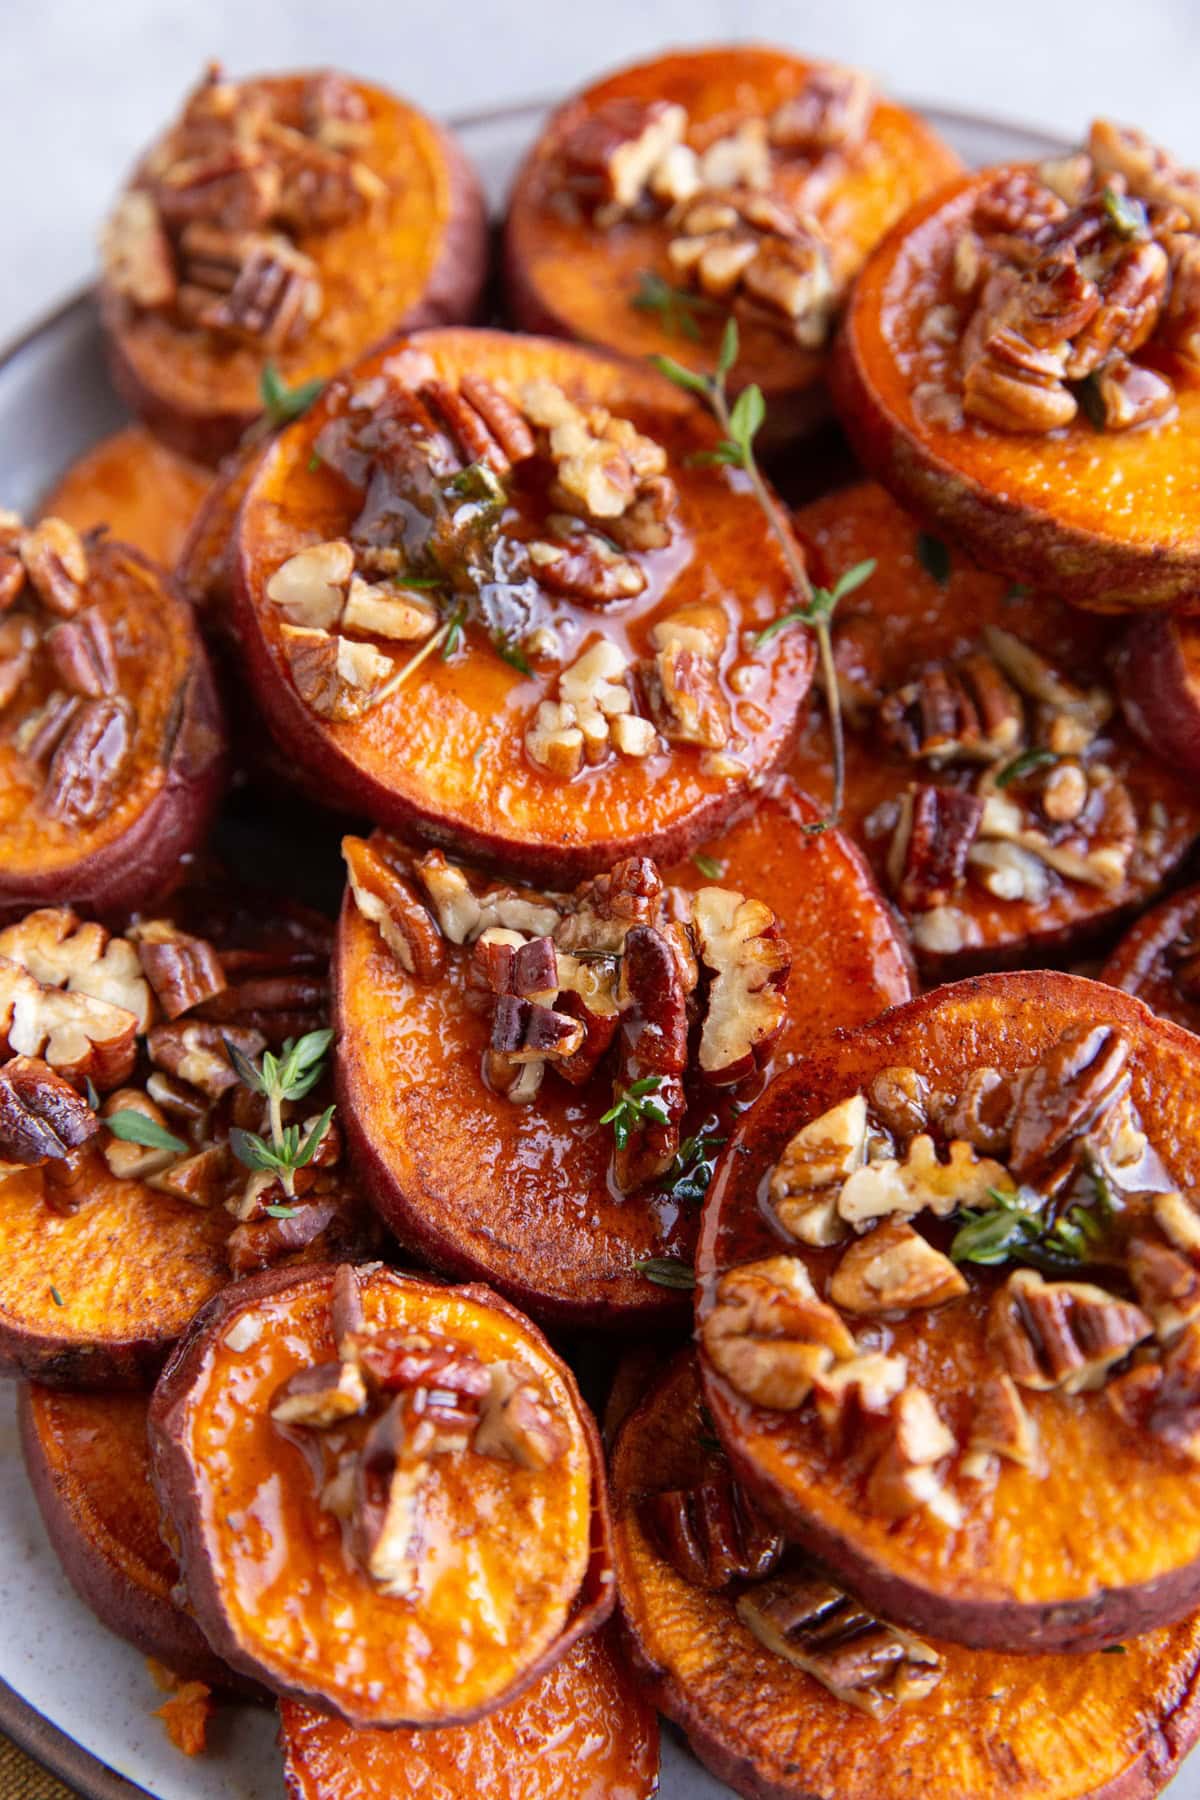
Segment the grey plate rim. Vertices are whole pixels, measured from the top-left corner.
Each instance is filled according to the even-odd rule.
[[[8,1683],[0,1679],[0,1730],[43,1767],[87,1800],[156,1800],[148,1791],[118,1774],[33,1707]],[[1066,147],[1063,139],[1042,129],[970,110],[910,101],[906,104],[937,128],[980,127],[1017,139],[1048,154],[1060,152]],[[0,348],[0,374],[39,341],[92,303],[93,290],[90,284],[75,291],[37,317]],[[557,95],[454,115],[445,122],[456,132],[497,125],[528,126],[557,102]]]

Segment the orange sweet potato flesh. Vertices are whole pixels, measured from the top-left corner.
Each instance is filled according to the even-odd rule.
[[[1177,1769],[1200,1729],[1200,1620],[1195,1617],[1127,1642],[1123,1654],[1009,1655],[932,1640],[945,1668],[938,1686],[879,1721],[837,1699],[811,1677],[761,1647],[736,1615],[733,1595],[694,1588],[662,1556],[638,1520],[641,1496],[702,1480],[719,1460],[697,1442],[706,1433],[694,1365],[683,1357],[633,1414],[619,1440],[611,1464],[619,1599],[634,1659],[659,1707],[685,1730],[693,1748],[711,1770],[749,1800],[910,1800],[917,1793],[941,1800],[1148,1800]]]
[[[1200,950],[1200,887],[1194,886],[1171,896],[1143,915],[1115,948],[1100,972],[1099,979],[1144,1001],[1156,1014],[1200,1035],[1200,964],[1195,960]],[[1190,978],[1184,965],[1193,964]]]
[[[855,286],[834,356],[830,379],[839,416],[864,465],[933,528],[958,541],[985,566],[1075,603],[1115,610],[1160,606],[1193,611],[1200,608],[1200,502],[1195,445],[1200,429],[1200,376],[1181,359],[1169,358],[1178,411],[1158,424],[1128,432],[1098,432],[1082,416],[1050,435],[1001,431],[969,419],[961,429],[946,424],[914,400],[915,391],[930,384],[958,395],[959,376],[945,374],[946,351],[921,329],[932,309],[953,300],[952,257],[981,189],[1004,170],[969,176],[916,205],[870,257]]]
[[[416,1597],[392,1597],[375,1588],[345,1546],[339,1521],[318,1506],[311,1461],[273,1425],[268,1408],[276,1389],[299,1368],[335,1357],[329,1308],[335,1267],[253,1276],[225,1291],[202,1313],[161,1377],[150,1406],[150,1436],[155,1488],[179,1539],[181,1569],[192,1609],[213,1649],[235,1668],[273,1690],[365,1726],[466,1724],[512,1699],[607,1617],[612,1605],[610,1548],[599,1439],[570,1373],[528,1321],[484,1287],[445,1288],[372,1264],[358,1273],[367,1330],[401,1328],[447,1337],[488,1362],[512,1358],[528,1366],[564,1430],[563,1454],[541,1471],[469,1449],[430,1460],[424,1495],[422,1587]],[[234,1324],[252,1316],[264,1325],[258,1341],[238,1352],[225,1341]],[[367,1429],[361,1418],[342,1427],[354,1443]]]
[[[541,700],[556,697],[558,669],[526,677],[497,655],[481,627],[465,627],[465,655],[429,657],[406,686],[352,723],[327,723],[301,702],[283,658],[280,610],[264,597],[269,576],[299,547],[346,532],[361,508],[361,497],[311,455],[320,428],[344,406],[348,388],[341,384],[266,452],[243,503],[237,534],[234,617],[256,698],[278,744],[329,800],[380,824],[541,879],[572,883],[628,854],[683,855],[714,831],[745,799],[746,781],[768,773],[788,752],[811,677],[814,654],[806,632],[784,633],[755,655],[750,699],[729,689],[734,725],[747,739],[736,777],[706,770],[695,744],[639,759],[618,759],[566,782],[533,765],[524,753],[524,727]],[[698,404],[650,370],[565,343],[480,330],[446,330],[416,335],[396,370],[429,367],[454,386],[468,371],[512,388],[542,378],[560,385],[579,403],[601,404],[662,444],[680,497],[679,527],[671,545],[647,559],[647,590],[623,609],[604,614],[563,601],[564,639],[582,644],[600,630],[632,659],[649,653],[652,620],[698,600],[724,602],[735,646],[744,630],[758,630],[790,604],[786,567],[759,506],[723,469],[694,466],[687,458],[715,442],[715,428]],[[350,379],[356,386],[388,367],[393,351],[359,365]],[[721,681],[744,661],[737,650]]]
[[[555,163],[564,138],[598,109],[614,99],[662,99],[684,105],[697,132],[719,136],[750,116],[764,117],[802,88],[814,64],[791,54],[765,46],[737,45],[674,53],[613,73],[554,112],[516,178],[507,219],[504,248],[506,291],[514,318],[522,328],[575,338],[638,357],[665,352],[702,373],[712,368],[724,324],[724,309],[696,313],[697,339],[667,333],[659,316],[631,305],[644,271],[675,281],[666,252],[671,233],[662,221],[628,220],[606,232],[552,204],[559,181]],[[859,262],[911,203],[959,171],[958,158],[922,120],[890,101],[879,101],[864,142],[840,159],[818,199],[799,203],[835,235],[840,251]],[[792,343],[764,323],[744,322],[735,385],[760,384],[768,401],[768,429],[776,442],[805,428],[827,409],[822,381],[827,353]]]
[[[1117,637],[1111,624],[1045,596],[1018,592],[955,549],[944,584],[931,575],[918,554],[918,523],[877,483],[861,482],[823,497],[798,510],[795,525],[820,579],[829,583],[869,557],[877,562],[870,580],[841,603],[837,612],[836,653],[842,671],[882,692],[892,692],[931,664],[980,648],[984,628],[997,625],[1038,651],[1075,687],[1102,686],[1115,693],[1107,661]],[[1113,931],[1133,909],[1149,900],[1200,834],[1200,802],[1194,782],[1143,747],[1117,715],[1101,734],[1112,750],[1103,757],[1130,792],[1144,840],[1120,886],[1104,889],[1051,875],[1048,894],[1041,901],[997,899],[970,876],[950,904],[966,917],[972,941],[956,952],[917,951],[924,972],[930,980],[1004,966],[1029,966],[1060,957],[1066,946]],[[892,832],[872,833],[867,824],[876,809],[898,799],[911,781],[947,781],[949,777],[891,752],[870,723],[863,731],[848,730],[845,826],[865,846],[882,881]],[[822,717],[813,715],[790,768],[798,784],[824,800],[831,792],[829,733]]]
[[[131,425],[101,440],[68,468],[42,502],[41,514],[61,517],[82,533],[100,525],[168,570],[175,566],[193,519],[211,484],[211,472],[174,452],[140,425]]]
[[[1083,1650],[1182,1618],[1200,1602],[1200,1467],[1171,1455],[1148,1433],[1125,1426],[1101,1395],[1021,1391],[1047,1457],[1044,1476],[1004,1460],[990,1505],[964,1500],[963,1527],[945,1530],[921,1511],[897,1523],[865,1510],[858,1478],[834,1455],[813,1411],[769,1412],[746,1403],[704,1363],[705,1398],[739,1473],[795,1536],[869,1605],[893,1618],[971,1645],[1019,1650]],[[935,1089],[957,1094],[974,1068],[1014,1071],[1038,1059],[1071,1025],[1112,1025],[1130,1044],[1133,1099],[1153,1146],[1185,1193],[1200,1181],[1200,1042],[1127,995],[1082,978],[1046,972],[986,976],[943,987],[817,1049],[776,1083],[738,1127],[708,1190],[697,1256],[699,1318],[708,1314],[716,1272],[785,1249],[802,1251],[821,1292],[838,1252],[809,1251],[787,1239],[758,1205],[759,1185],[798,1126],[866,1087],[877,1071],[896,1065],[917,1068]],[[978,1385],[1000,1366],[984,1344],[990,1293],[1007,1272],[971,1267],[970,1294],[948,1306],[911,1312],[889,1322],[888,1349],[908,1359],[909,1381],[924,1387],[957,1438],[966,1441]]]
[[[113,383],[132,411],[181,454],[213,463],[231,449],[262,408],[261,377],[268,359],[287,388],[332,375],[393,332],[472,316],[486,272],[487,234],[483,199],[475,173],[453,136],[420,111],[380,87],[355,80],[349,84],[367,110],[368,140],[356,154],[389,188],[380,204],[329,230],[298,235],[295,247],[317,263],[324,296],[323,312],[300,338],[269,359],[248,345],[231,345],[204,332],[181,329],[165,314],[136,312],[106,284],[100,290]],[[307,74],[267,77],[241,84],[242,92],[266,91],[277,101],[279,119],[299,112]]]
[[[580,1642],[517,1699],[472,1725],[422,1730],[363,1730],[286,1699],[279,1705],[287,1800],[412,1800],[460,1800],[467,1795],[488,1795],[490,1800],[647,1800],[656,1790],[658,1770],[658,1718],[632,1680],[610,1628]]]
[[[178,881],[181,860],[201,845],[215,812],[225,773],[223,723],[211,671],[188,608],[144,556],[121,543],[103,539],[89,546],[84,605],[97,608],[116,644],[119,688],[137,711],[131,755],[112,809],[92,823],[49,817],[38,805],[46,770],[16,748],[12,737],[22,721],[45,702],[57,684],[49,657],[40,653],[0,722],[0,917],[9,917],[39,904],[68,902],[109,912],[146,903]]]
[[[179,1571],[160,1534],[160,1514],[150,1481],[146,1396],[132,1393],[71,1393],[23,1383],[19,1390],[18,1411],[24,1461],[50,1540],[74,1588],[105,1626],[183,1678],[222,1686],[230,1676],[209,1648],[197,1626],[171,1598]]]
[[[480,1067],[491,1024],[466,998],[469,955],[449,944],[447,974],[429,985],[408,976],[348,895],[343,908],[334,970],[341,1116],[360,1181],[388,1226],[423,1258],[459,1277],[484,1278],[541,1318],[559,1322],[613,1327],[678,1318],[684,1305],[679,1294],[647,1281],[632,1265],[645,1258],[692,1255],[696,1212],[661,1194],[618,1196],[610,1188],[611,1129],[598,1123],[612,1102],[610,1069],[577,1089],[550,1074],[532,1104],[517,1106],[496,1097],[484,1083]],[[789,1015],[770,1067],[783,1068],[834,1026],[861,1022],[908,998],[912,990],[906,952],[857,851],[838,833],[803,834],[816,815],[811,803],[784,788],[706,848],[721,868],[720,883],[771,905],[792,951]],[[711,1097],[697,1097],[683,1134],[722,1128]],[[667,884],[694,891],[712,880],[691,860],[665,870]]]

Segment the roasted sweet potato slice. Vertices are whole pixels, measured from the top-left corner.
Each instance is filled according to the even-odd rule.
[[[1128,996],[1077,977],[1047,973],[990,976],[942,988],[815,1050],[778,1080],[737,1127],[708,1192],[697,1255],[697,1313],[706,1401],[739,1473],[792,1534],[862,1598],[891,1618],[977,1647],[1084,1650],[1184,1617],[1200,1595],[1200,1487],[1191,1368],[1197,1345],[1190,1238],[1200,1160],[1198,1041]]]
[[[864,1609],[797,1564],[794,1553],[765,1581],[737,1579],[717,1591],[684,1578],[655,1530],[656,1516],[697,1488],[728,1482],[728,1466],[713,1446],[692,1363],[683,1358],[645,1400],[620,1436],[611,1467],[619,1599],[636,1665],[660,1708],[683,1728],[697,1754],[716,1775],[753,1800],[910,1800],[913,1794],[971,1796],[971,1800],[1108,1800],[1154,1795],[1176,1770],[1200,1728],[1200,1622],[1193,1618],[1127,1642],[1119,1655],[1009,1655],[917,1639],[933,1662],[912,1661],[912,1637],[872,1625]],[[790,1605],[795,1636],[803,1637],[804,1594],[819,1609],[815,1653],[795,1665],[756,1637],[739,1613],[773,1596]],[[896,1701],[887,1691],[897,1660],[915,1681],[912,1696]],[[854,1672],[857,1655],[862,1686],[839,1698],[826,1683]],[[826,1661],[822,1679],[807,1671]],[[883,1650],[872,1671],[871,1650]]]
[[[514,1698],[608,1616],[612,1603],[610,1549],[598,1435],[566,1367],[520,1313],[482,1287],[450,1289],[372,1265],[262,1274],[227,1290],[207,1307],[166,1369],[150,1406],[150,1436],[156,1489],[176,1532],[189,1599],[211,1645],[231,1664],[277,1692],[367,1726],[466,1724]]]
[[[222,722],[209,666],[190,613],[160,572],[138,552],[107,538],[82,540],[66,522],[50,518],[24,530],[15,514],[0,516],[0,919],[49,899],[114,911],[151,900],[178,881],[181,860],[204,841],[225,776]]]
[[[323,1027],[328,1011],[328,924],[300,907],[212,892],[180,895],[169,918],[144,919],[119,938],[63,909],[44,909],[0,932],[0,1098],[0,1370],[71,1387],[136,1386],[153,1379],[168,1349],[198,1309],[234,1274],[279,1263],[366,1253],[375,1234],[339,1166],[341,1133],[329,1126],[287,1195],[269,1173],[251,1173],[232,1153],[234,1132],[263,1133],[266,1101],[239,1082],[225,1040],[250,1057]],[[302,1133],[314,1127],[329,1096],[319,1090],[284,1107],[286,1124]]]
[[[1197,223],[1194,180],[1134,134],[1100,123],[1092,128],[1088,154],[1041,166],[1014,165],[971,175],[918,204],[871,256],[854,289],[834,360],[831,386],[845,428],[866,467],[934,529],[960,542],[986,567],[1079,604],[1114,609],[1164,606],[1193,611],[1200,602],[1200,501],[1191,476],[1200,424],[1200,386],[1195,367]]]
[[[1100,972],[1100,979],[1143,1000],[1154,1012],[1200,1035],[1200,887],[1192,887],[1168,898],[1145,914],[1118,944]]]
[[[527,157],[513,189],[505,235],[505,273],[510,308],[522,328],[571,337],[637,356],[666,351],[701,371],[711,369],[727,313],[738,315],[743,351],[736,380],[760,383],[769,400],[769,428],[777,440],[805,428],[827,405],[821,382],[829,335],[844,294],[868,251],[911,203],[958,170],[957,158],[916,115],[877,96],[862,73],[759,46],[736,45],[673,53],[610,75],[558,108]]]
[[[1194,780],[1200,779],[1200,620],[1165,614],[1135,621],[1129,628],[1118,658],[1118,683],[1122,705],[1130,725],[1154,752]]]
[[[487,1794],[497,1800],[541,1800],[570,1793],[574,1800],[647,1800],[657,1790],[658,1730],[656,1714],[633,1683],[611,1631],[603,1631],[575,1644],[559,1662],[515,1700],[472,1725],[419,1731],[359,1729],[291,1700],[279,1703],[285,1784],[288,1800],[390,1800],[400,1794],[415,1800],[460,1800],[465,1794]]]
[[[104,438],[65,471],[41,505],[43,513],[63,519],[81,534],[101,526],[170,571],[175,565],[195,516],[212,482],[211,471],[175,453],[143,427],[135,424]]]
[[[759,506],[722,468],[696,465],[692,455],[716,442],[711,422],[695,402],[652,372],[573,346],[488,331],[429,332],[360,366],[266,452],[240,509],[234,618],[257,699],[279,746],[330,800],[388,827],[503,864],[526,877],[572,882],[628,854],[682,855],[710,835],[789,749],[814,660],[806,632],[786,632],[757,650],[744,638],[787,606],[787,570]]]
[[[19,1421],[26,1468],[51,1542],[73,1587],[104,1625],[183,1678],[220,1686],[228,1683],[230,1674],[212,1653],[197,1626],[172,1598],[179,1571],[161,1536],[159,1510],[150,1481],[145,1396],[131,1393],[70,1393],[23,1383],[19,1391]]]
[[[604,1001],[616,964],[588,957],[587,933],[600,936],[595,920],[575,945],[585,956],[556,963],[556,979],[595,979],[591,1000],[562,993],[552,1006],[586,1022],[589,1034],[561,1077],[553,1067],[533,1070],[541,1085],[523,1104],[495,1091],[484,1072],[499,1007],[479,971],[486,944],[456,944],[443,935],[428,909],[428,890],[382,838],[346,845],[352,881],[340,922],[336,977],[339,1081],[343,1122],[364,1188],[393,1232],[436,1265],[460,1276],[483,1277],[542,1317],[568,1322],[609,1325],[678,1314],[683,1297],[637,1272],[638,1262],[662,1257],[691,1260],[697,1208],[731,1104],[759,1086],[710,1087],[693,1060],[687,1113],[677,1124],[679,1147],[667,1171],[621,1196],[611,1184],[615,1127],[602,1119],[614,1104],[616,1002]],[[766,903],[791,956],[787,1011],[774,1044],[764,1047],[772,1068],[783,1067],[833,1026],[866,1019],[911,993],[905,950],[857,852],[838,833],[805,834],[816,813],[808,802],[783,790],[693,859],[663,872],[677,912],[686,912],[696,892],[716,885]],[[501,907],[505,921],[533,929],[557,926],[557,911],[540,896],[540,911],[517,903]],[[623,871],[646,895],[659,884],[653,864]],[[574,936],[574,919],[559,934]]]
[[[486,225],[479,183],[457,141],[422,112],[381,88],[328,71],[270,76],[233,84],[214,67],[188,99],[179,117],[140,161],[104,228],[101,303],[114,382],[132,411],[182,454],[212,463],[233,447],[273,392],[325,379],[394,331],[471,317],[479,296],[486,267]]]
[[[1120,717],[1107,657],[1117,638],[1111,623],[1009,585],[924,533],[881,486],[863,482],[812,502],[795,516],[811,562],[829,584],[870,557],[874,574],[839,604],[835,645],[848,741],[846,824],[866,847],[882,885],[906,919],[920,964],[930,978],[1058,958],[1068,946],[1113,933],[1124,916],[1151,897],[1200,833],[1200,810],[1194,781],[1142,748]],[[829,734],[822,718],[814,715],[792,766],[798,784],[822,798],[830,793]]]

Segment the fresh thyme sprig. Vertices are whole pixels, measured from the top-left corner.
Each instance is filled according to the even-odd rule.
[[[1104,1171],[1096,1164],[1088,1171],[1093,1191],[1090,1202],[1077,1201],[1056,1215],[1051,1215],[1049,1198],[1032,1189],[1005,1190],[989,1188],[990,1209],[962,1209],[958,1216],[961,1222],[949,1249],[952,1261],[997,1266],[1011,1261],[1023,1263],[1050,1274],[1069,1273],[1084,1264],[1105,1260],[1110,1246],[1110,1227],[1118,1205]]]
[[[733,467],[743,471],[780,547],[798,603],[759,636],[760,643],[795,622],[810,627],[816,636],[833,742],[833,798],[826,825],[837,824],[842,811],[845,775],[844,734],[831,631],[833,613],[840,595],[835,590],[813,589],[801,552],[779,504],[768,487],[757,460],[753,443],[767,415],[762,391],[755,383],[745,387],[731,404],[727,389],[728,377],[737,362],[740,348],[737,321],[731,317],[726,323],[713,373],[701,375],[663,354],[649,360],[669,381],[702,399],[724,434],[717,446],[697,460]],[[859,565],[854,587],[867,579],[873,566]],[[844,585],[857,571],[851,570],[843,580],[842,593],[852,590]]]
[[[663,331],[669,336],[678,336],[694,342],[701,337],[696,314],[722,314],[725,309],[703,296],[674,286],[658,273],[643,269],[638,275],[638,286],[628,302],[633,309],[657,315]]]
[[[251,1170],[276,1173],[289,1197],[295,1194],[295,1172],[311,1162],[330,1124],[335,1108],[331,1105],[319,1117],[306,1135],[297,1124],[284,1125],[282,1114],[283,1104],[303,1099],[320,1081],[333,1035],[331,1030],[319,1030],[285,1042],[279,1057],[267,1050],[257,1065],[229,1040],[225,1040],[226,1052],[242,1083],[267,1100],[270,1137],[234,1128],[230,1133],[230,1145],[238,1159]]]
[[[658,1191],[668,1196],[678,1204],[699,1206],[703,1201],[712,1177],[719,1153],[727,1141],[724,1136],[702,1133],[684,1139],[671,1166],[661,1180]]]
[[[615,1144],[618,1151],[625,1150],[635,1129],[645,1123],[667,1125],[670,1121],[670,1115],[660,1099],[655,1098],[662,1084],[662,1076],[648,1076],[635,1081],[627,1088],[621,1091],[615,1103],[600,1119],[601,1124],[612,1124]]]
[[[272,362],[266,362],[260,376],[260,395],[263,412],[246,433],[247,442],[263,437],[303,416],[320,396],[326,384],[324,378],[316,378],[288,387]]]

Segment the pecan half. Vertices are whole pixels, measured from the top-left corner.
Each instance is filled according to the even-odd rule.
[[[16,697],[31,669],[38,644],[38,632],[32,621],[24,617],[15,616],[0,619],[0,711],[4,710]]]
[[[446,961],[445,939],[408,878],[388,859],[385,841],[347,837],[342,840],[342,853],[346,864],[348,881],[357,910],[378,929],[382,938],[404,970],[422,982],[432,981],[443,973]]]
[[[266,1038],[256,1030],[204,1021],[175,1022],[154,1027],[147,1036],[147,1052],[154,1065],[196,1088],[213,1100],[240,1085],[240,1079],[231,1064],[225,1049],[226,1041],[231,1042],[250,1059],[258,1057],[266,1047]]]
[[[901,801],[901,812],[887,857],[887,877],[904,911],[919,913],[946,905],[965,880],[968,856],[983,818],[984,804],[980,796],[962,789],[929,784],[912,785]]]
[[[133,719],[130,706],[122,697],[84,701],[72,714],[53,752],[38,805],[45,816],[72,826],[96,823],[111,812],[133,753]]]
[[[609,206],[626,212],[639,202],[655,167],[673,146],[682,142],[688,119],[683,107],[661,100],[641,100],[630,97],[613,99],[587,113],[565,133],[559,149],[564,185],[576,198],[594,208]]]
[[[76,1089],[39,1057],[17,1056],[0,1065],[0,1164],[37,1165],[51,1159],[62,1160],[97,1134],[100,1125],[92,1108]]]
[[[1102,1385],[1109,1369],[1155,1331],[1151,1319],[1138,1307],[1090,1283],[1047,1282],[1034,1270],[1022,1269],[1013,1274],[992,1300],[988,1324],[988,1343],[1018,1385],[1035,1390],[1061,1389],[1070,1394]]]
[[[1028,1470],[1040,1467],[1036,1429],[1010,1375],[1001,1373],[988,1377],[979,1390],[971,1425],[964,1471],[972,1472],[980,1466],[972,1459],[1000,1457]]]
[[[693,1586],[718,1592],[734,1580],[759,1580],[770,1574],[783,1553],[784,1541],[759,1514],[742,1488],[727,1472],[701,1481],[689,1488],[659,1491],[645,1496],[639,1510],[644,1529],[677,1572]]]
[[[1127,1041],[1112,1027],[1075,1026],[1066,1031],[1059,1040],[1016,1084],[1015,1106],[1010,1128],[1010,1166],[1017,1179],[1042,1187],[1055,1184],[1074,1163],[1074,1146],[1086,1135],[1100,1131],[1107,1117],[1127,1098],[1131,1088],[1130,1049]]]
[[[166,919],[141,924],[136,933],[137,951],[141,967],[166,1018],[174,1020],[226,990],[227,981],[217,952],[207,940],[183,932]]]
[[[52,516],[44,519],[23,533],[19,541],[19,553],[30,583],[46,610],[65,618],[73,616],[79,609],[88,575],[88,561],[84,546],[77,532],[65,520]]]
[[[101,609],[93,606],[78,613],[74,618],[62,621],[48,632],[44,641],[59,680],[70,691],[95,699],[114,694],[118,686],[117,661],[111,634]]]
[[[799,91],[774,110],[767,123],[771,143],[790,153],[811,156],[851,149],[864,139],[875,111],[876,93],[870,77],[862,70],[831,64],[820,64],[810,68]]]
[[[627,1193],[665,1173],[679,1150],[681,1122],[687,1105],[682,1078],[687,1066],[688,1048],[687,998],[677,956],[668,938],[653,927],[634,925],[625,936],[618,995],[620,1013],[617,1099],[634,1084],[651,1078],[657,1081],[652,1098],[666,1122],[640,1117],[614,1151],[613,1174],[619,1188]]]
[[[175,305],[184,323],[244,342],[261,351],[275,352],[303,333],[319,313],[324,299],[315,264],[284,238],[250,231],[229,231],[196,222],[185,229],[181,239],[182,277]]]
[[[803,1261],[795,1256],[778,1255],[726,1272],[717,1283],[715,1303],[701,1322],[700,1341],[715,1369],[747,1400],[773,1410],[794,1411],[810,1396],[814,1382],[837,1361],[848,1361],[856,1355],[856,1342],[835,1310],[817,1297]]]
[[[957,760],[991,762],[1014,752],[1024,735],[1025,711],[1020,696],[991,657],[976,653],[953,665],[936,664],[883,700],[878,715],[884,743],[904,756],[939,765]]]
[[[782,1577],[752,1588],[737,1601],[738,1616],[759,1642],[771,1652],[810,1675],[836,1697],[879,1721],[887,1718],[897,1705],[923,1698],[937,1685],[945,1671],[939,1654],[921,1640],[873,1617],[848,1595],[815,1576]]]

